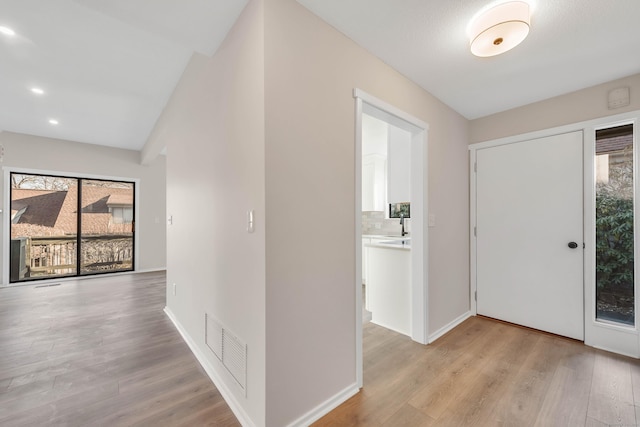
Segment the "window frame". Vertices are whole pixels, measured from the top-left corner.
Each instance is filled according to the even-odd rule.
[[[2,228],[4,236],[2,246],[3,250],[2,269],[2,287],[24,286],[36,282],[41,283],[75,280],[103,275],[128,274],[138,271],[139,253],[138,234],[135,226],[138,221],[138,205],[140,180],[136,178],[84,174],[79,173],[4,167],[4,211],[9,215],[4,215]],[[12,174],[18,174],[76,179],[80,182],[81,180],[91,181],[124,182],[133,185],[132,246],[132,269],[109,271],[102,271],[82,274],[80,266],[81,262],[80,251],[82,234],[81,223],[78,226],[76,239],[77,243],[76,272],[72,275],[64,275],[48,277],[38,277],[12,282],[10,278],[11,270],[10,263],[11,222],[11,195],[12,191],[11,178]],[[82,202],[81,186],[78,185],[78,208]],[[76,218],[79,223],[81,214]]]

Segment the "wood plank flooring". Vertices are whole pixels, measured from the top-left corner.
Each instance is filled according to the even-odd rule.
[[[0,426],[238,426],[239,423],[162,310],[165,303],[165,277],[163,273],[145,273],[63,282],[60,286],[44,287],[27,286],[0,290]],[[374,427],[419,426],[640,426],[640,361],[586,347],[578,342],[483,318],[472,318],[430,346],[422,346],[401,335],[369,323],[364,327],[364,390],[314,424],[318,426],[370,426]]]
[[[60,286],[40,287],[33,285],[0,290],[0,426],[239,426],[238,421],[163,311],[165,304],[165,273],[145,273],[95,278],[61,283]]]
[[[363,333],[364,353],[364,388],[359,393],[317,422],[313,426],[361,426],[382,427],[411,426],[420,427],[443,426],[599,426],[640,426],[640,361],[587,347],[579,342],[484,318],[474,317],[429,346],[422,346],[401,335],[372,324],[365,325]]]

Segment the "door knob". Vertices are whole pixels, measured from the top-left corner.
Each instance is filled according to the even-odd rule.
[[[569,242],[568,245],[569,248],[574,249],[578,247],[578,244],[575,242]]]

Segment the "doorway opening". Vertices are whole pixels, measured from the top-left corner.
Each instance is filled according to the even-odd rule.
[[[356,101],[356,189],[356,215],[355,220],[356,238],[356,367],[358,387],[362,387],[363,358],[362,343],[363,306],[373,311],[372,316],[375,322],[410,336],[414,341],[424,344],[428,342],[427,310],[428,304],[427,228],[425,222],[427,207],[427,124],[374,97],[356,89],[353,94]],[[371,123],[375,124],[388,144],[384,149],[365,147],[364,139]],[[400,282],[404,284],[402,291],[392,286]],[[366,287],[366,304],[363,300],[363,283]],[[368,184],[366,191],[363,186],[365,180]]]

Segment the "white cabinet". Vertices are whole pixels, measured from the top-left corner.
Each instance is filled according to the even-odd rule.
[[[390,125],[389,132],[387,163],[387,203],[399,203],[410,202],[410,195],[411,189],[410,185],[411,173],[411,133],[402,129]]]
[[[393,237],[377,235],[362,235],[362,281],[363,285],[366,285],[366,294],[365,308],[371,312],[370,303],[370,295],[371,283],[379,283],[378,278],[372,278],[372,275],[378,274],[378,269],[372,267],[370,252],[372,249],[371,244],[375,245],[386,241],[393,240]],[[397,248],[392,248],[391,250],[397,250]]]
[[[362,239],[362,283],[366,285],[367,281],[367,276],[368,266],[367,259],[368,261],[367,252],[367,246],[371,241],[371,239],[363,236]]]
[[[379,154],[370,154],[363,157],[362,174],[362,211],[385,211],[386,201],[386,183],[387,179],[386,166],[386,157]]]
[[[369,263],[369,256],[368,258],[369,249],[368,244],[374,244],[379,243],[383,241],[388,241],[391,239],[389,236],[371,235],[364,236],[363,234],[362,239],[362,282],[366,285],[368,281]]]
[[[368,281],[366,290],[367,302],[367,309],[372,312],[372,322],[405,335],[411,336],[411,250],[371,246],[368,249]]]

